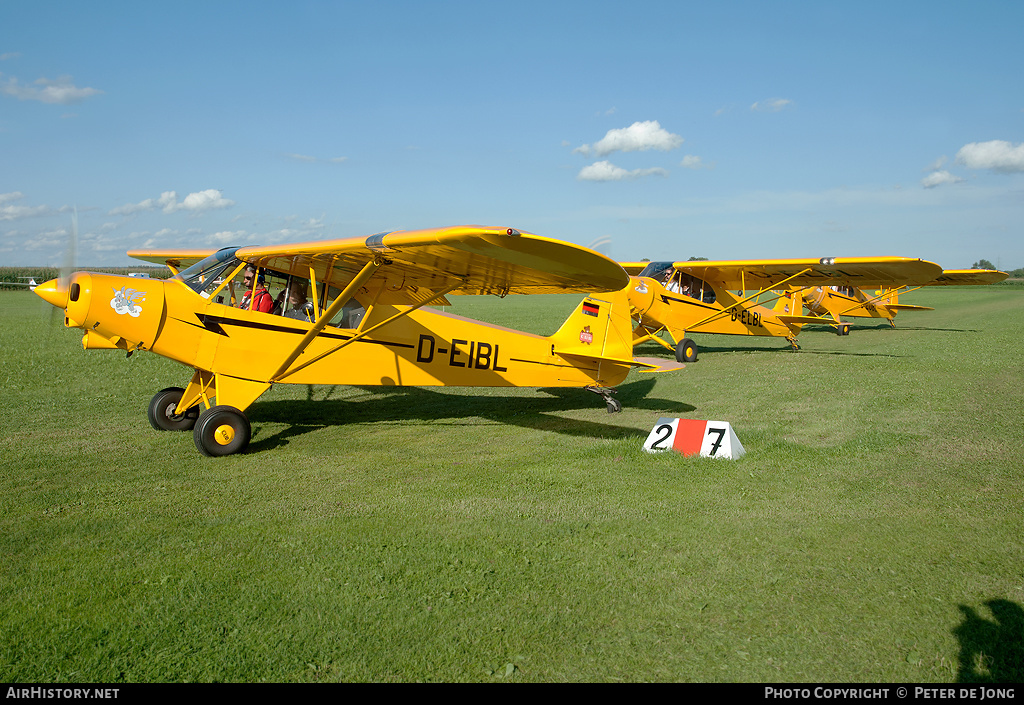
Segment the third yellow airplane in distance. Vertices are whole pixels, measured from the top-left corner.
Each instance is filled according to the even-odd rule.
[[[935,280],[916,287],[887,288],[869,293],[858,287],[846,285],[826,285],[806,288],[802,290],[803,301],[810,314],[822,318],[821,322],[832,326],[840,336],[848,334],[851,324],[843,321],[842,317],[883,319],[888,320],[891,326],[895,327],[895,317],[899,311],[914,311],[933,310],[929,307],[899,303],[899,296],[926,286],[988,285],[997,283],[1007,278],[1008,274],[997,270],[973,269],[945,270]]]
[[[943,273],[940,265],[920,259],[897,257],[851,257],[845,258],[662,262],[631,262],[619,263],[631,275],[628,293],[634,325],[633,345],[654,341],[674,351],[679,362],[696,360],[698,349],[688,334],[695,333],[783,337],[797,350],[796,338],[803,325],[824,322],[820,316],[804,315],[804,291],[809,288],[843,285],[861,288],[891,288],[920,285],[933,281]],[[666,333],[672,344],[660,336]]]

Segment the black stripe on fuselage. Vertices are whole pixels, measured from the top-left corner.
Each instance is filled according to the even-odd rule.
[[[234,326],[271,332],[288,333],[299,335],[304,335],[306,330],[271,324],[253,320],[244,320],[206,314],[195,314],[206,330],[228,337],[229,336],[224,326]],[[414,349],[415,345],[389,341],[369,340],[364,338],[356,342],[362,342],[400,348]],[[348,340],[355,336],[321,331],[317,337],[322,338],[340,340]],[[187,320],[177,319],[190,325],[196,325]]]
[[[705,304],[700,301],[690,297],[678,298],[669,296],[665,294],[659,294],[663,302],[670,305],[673,302],[695,306],[714,311],[718,311],[722,310],[721,308]]]

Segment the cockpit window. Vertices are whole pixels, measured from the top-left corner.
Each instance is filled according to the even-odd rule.
[[[201,295],[208,295],[222,282],[222,278],[226,273],[230,273],[241,262],[233,256],[239,248],[235,247],[222,249],[180,272],[173,278],[182,282]]]
[[[673,270],[673,262],[650,262],[637,276],[651,278],[661,282],[666,279],[666,275]]]

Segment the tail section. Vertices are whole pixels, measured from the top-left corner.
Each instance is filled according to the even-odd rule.
[[[578,356],[603,360],[628,365],[635,365],[632,355],[633,326],[629,314],[630,308],[626,290],[588,296],[584,299],[556,333],[549,337],[555,354]]]
[[[774,312],[779,315],[792,316],[802,316],[804,304],[803,297],[804,292],[803,288],[789,288],[778,299],[773,308]]]

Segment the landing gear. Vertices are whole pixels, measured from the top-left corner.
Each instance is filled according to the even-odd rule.
[[[693,362],[697,360],[697,346],[690,338],[685,338],[675,347],[675,355],[678,362]]]
[[[841,323],[836,325],[836,331],[837,335],[842,336],[849,335],[850,329],[850,324],[846,323]]]
[[[251,425],[243,412],[232,406],[217,405],[201,413],[193,431],[194,439],[197,449],[206,456],[219,457],[241,452],[247,447],[251,437]]]
[[[593,392],[599,395],[604,399],[608,413],[617,413],[622,411],[622,405],[618,400],[614,399],[612,395],[616,393],[615,389],[604,387],[587,386],[586,390]]]
[[[187,431],[193,429],[199,414],[199,407],[188,408],[182,415],[174,413],[184,391],[182,388],[172,387],[163,389],[152,398],[148,411],[149,420],[154,429],[164,431]]]

